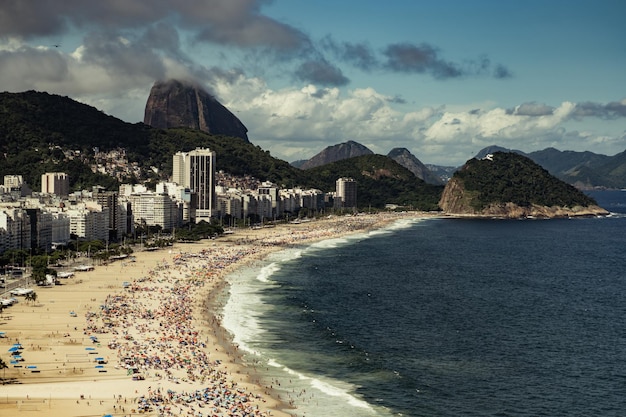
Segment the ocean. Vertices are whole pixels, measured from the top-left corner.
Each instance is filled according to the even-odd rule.
[[[617,416],[626,413],[626,191],[589,192],[612,215],[602,218],[538,220],[424,219],[400,221],[384,229],[285,250],[229,276],[228,300],[222,312],[224,324],[250,363],[254,363],[263,380],[279,392],[283,400],[294,404],[293,415],[313,417],[340,416]]]

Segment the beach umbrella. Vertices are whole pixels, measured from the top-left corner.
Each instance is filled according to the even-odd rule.
[[[28,368],[26,369],[36,369],[37,367],[38,366],[30,365],[26,367]]]
[[[20,348],[19,348],[15,346],[12,347],[7,350],[10,352],[15,352],[19,351]]]
[[[11,362],[10,360],[10,363],[16,365],[14,364],[18,364],[20,363],[16,360],[12,360]]]

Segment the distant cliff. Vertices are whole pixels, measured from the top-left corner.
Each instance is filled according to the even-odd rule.
[[[327,147],[319,153],[304,163],[299,167],[302,169],[308,169],[324,165],[345,159],[366,155],[370,155],[374,153],[365,146],[353,141],[349,141],[347,142]]]
[[[167,128],[186,127],[203,131],[211,134],[237,137],[249,141],[247,135],[247,129],[239,119],[205,90],[199,86],[192,83],[177,80],[157,81],[152,88],[145,107],[144,123],[157,128]]]
[[[538,217],[561,217],[595,215],[607,215],[607,211],[599,207],[594,200],[572,186],[567,184],[553,176],[530,159],[519,154],[497,152],[482,159],[472,159],[456,172],[445,188],[439,203],[440,208],[448,214],[489,216],[509,218]]]

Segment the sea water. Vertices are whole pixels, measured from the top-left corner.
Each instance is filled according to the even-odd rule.
[[[613,215],[601,218],[538,220],[419,219],[399,222],[385,229],[285,250],[230,276],[229,299],[223,311],[223,323],[246,356],[263,377],[263,382],[279,392],[282,400],[293,403],[293,415],[313,417],[330,416],[601,416],[623,415],[626,405],[626,215],[626,191],[591,193]]]

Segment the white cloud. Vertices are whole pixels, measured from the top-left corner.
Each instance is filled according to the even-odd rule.
[[[144,106],[155,78],[154,67],[166,78],[199,78],[211,92],[248,127],[251,142],[269,151],[275,156],[289,161],[309,158],[328,146],[351,140],[362,143],[376,153],[385,154],[395,147],[405,147],[424,162],[459,166],[483,147],[494,144],[526,151],[539,150],[551,146],[564,150],[589,150],[613,154],[625,150],[624,131],[614,136],[610,132],[568,131],[565,126],[586,117],[609,114],[616,118],[623,110],[623,102],[603,104],[564,102],[556,106],[522,104],[513,111],[489,103],[478,109],[474,106],[459,104],[445,108],[424,107],[406,111],[406,104],[398,107],[394,99],[370,87],[349,89],[321,88],[314,85],[273,89],[262,78],[247,76],[243,71],[204,67],[169,55],[146,51],[141,54],[132,54],[139,47],[127,39],[112,38],[111,42],[87,43],[66,54],[55,48],[45,47],[30,47],[14,39],[0,48],[0,85],[11,86],[11,91],[37,90],[69,96],[132,123],[143,120]],[[110,59],[92,59],[97,51],[108,52]],[[116,59],[123,65],[112,68],[111,61]]]

